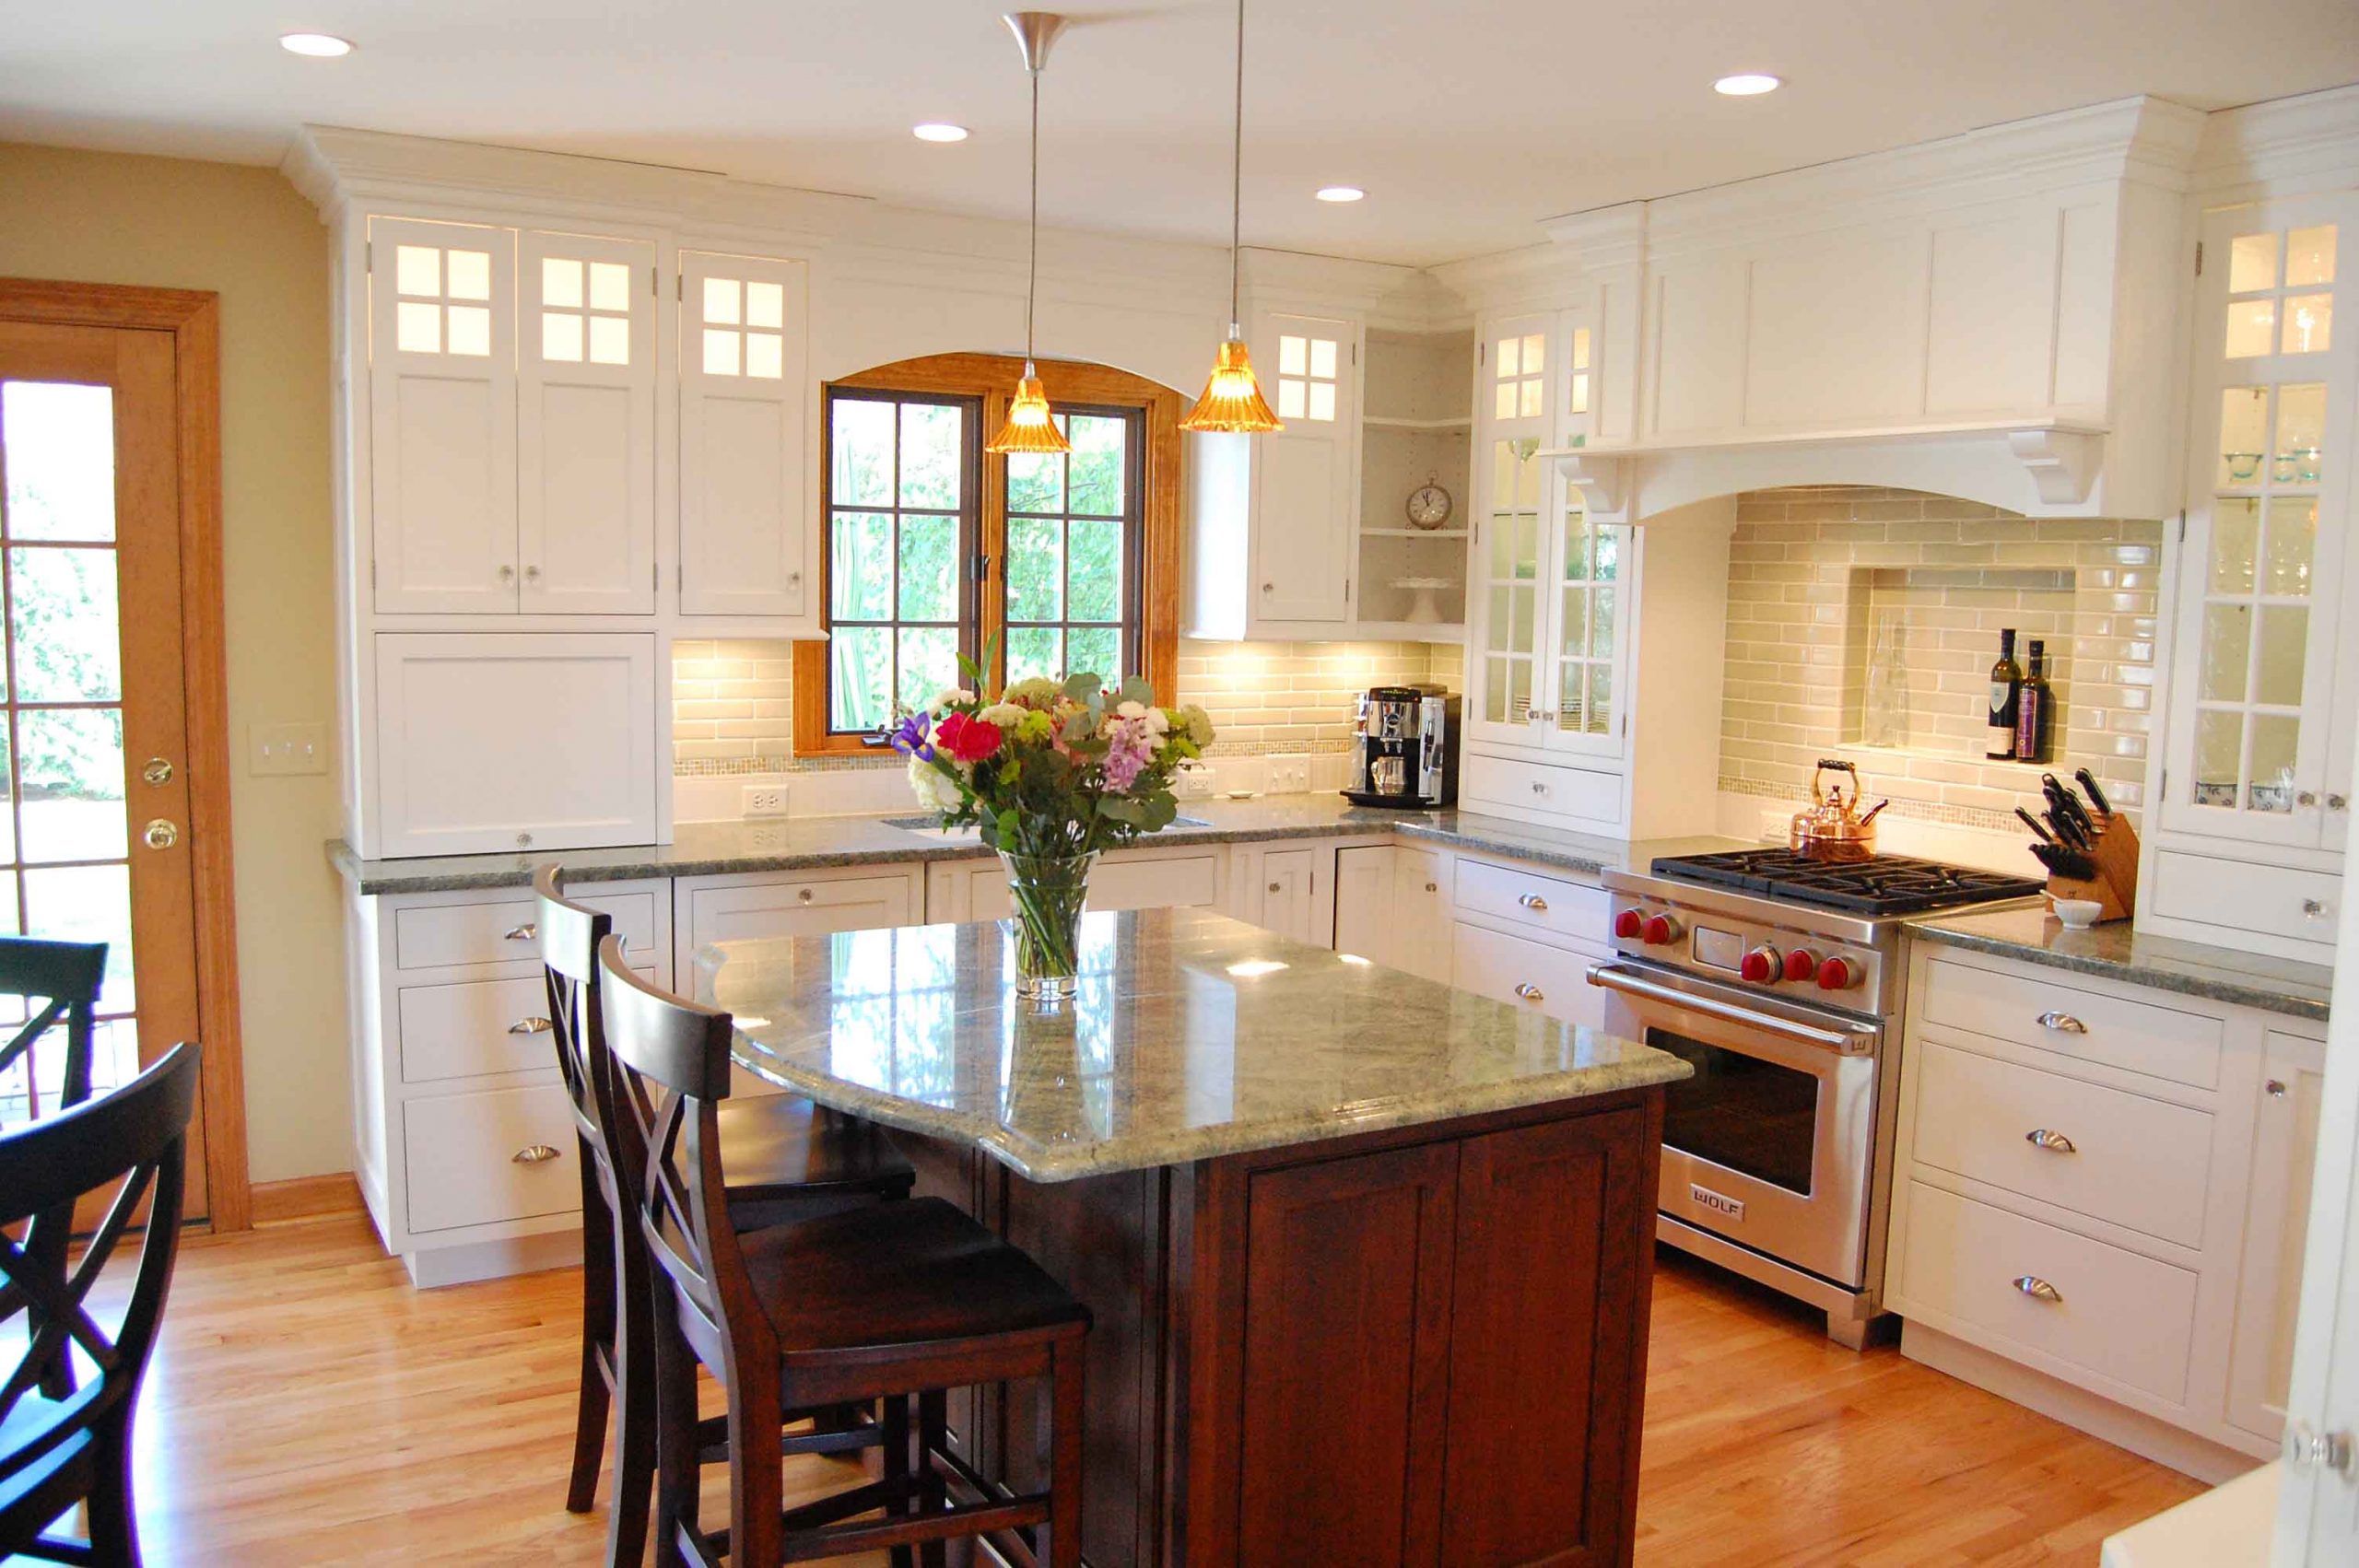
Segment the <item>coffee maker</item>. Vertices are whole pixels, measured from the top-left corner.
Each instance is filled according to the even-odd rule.
[[[1454,804],[1458,784],[1460,698],[1436,685],[1373,687],[1359,696],[1351,752],[1350,782],[1343,792],[1345,798],[1360,805],[1412,809],[1438,808]]]

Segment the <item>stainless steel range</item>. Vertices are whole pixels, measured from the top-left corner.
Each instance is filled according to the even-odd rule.
[[[1617,959],[1589,971],[1590,983],[1610,990],[1606,1029],[1688,1059],[1696,1075],[1669,1089],[1657,1225],[1659,1237],[1827,1310],[1830,1336],[1857,1349],[1880,1305],[1897,1075],[1894,1059],[1906,982],[1901,936],[1907,918],[1940,908],[2023,901],[2040,891],[2034,880],[1888,855],[1831,862],[1781,848],[1656,859],[1649,874],[1607,872]]]

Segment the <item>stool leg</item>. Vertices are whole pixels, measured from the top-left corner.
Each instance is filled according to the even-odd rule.
[[[1081,1568],[1081,1546],[1079,1533],[1083,1498],[1084,1336],[1074,1334],[1056,1342],[1050,1356],[1050,1449],[1049,1549],[1045,1561],[1046,1568]]]
[[[783,1423],[779,1365],[772,1363],[736,1366],[734,1386],[729,1387],[727,1422],[732,1499],[729,1560],[734,1568],[772,1568],[780,1562],[783,1545],[782,1475],[776,1445]]]
[[[946,1398],[944,1390],[934,1389],[919,1394],[919,1433],[918,1453],[919,1506],[921,1512],[937,1515],[947,1506],[946,1483],[935,1456],[946,1445]],[[947,1544],[940,1539],[921,1544],[921,1568],[945,1568]]]
[[[893,1489],[886,1511],[889,1515],[901,1515],[912,1511],[913,1498],[910,1485],[910,1439],[909,1399],[904,1396],[888,1396],[881,1401],[880,1412],[882,1431],[881,1462],[882,1479]],[[902,1544],[889,1549],[890,1568],[916,1568],[911,1548]]]
[[[578,1139],[582,1196],[583,1304],[581,1370],[575,1440],[566,1505],[569,1512],[585,1513],[593,1509],[600,1464],[604,1451],[610,1397],[602,1363],[612,1356],[616,1339],[616,1293],[614,1222],[600,1188],[592,1150],[586,1141]]]
[[[92,1457],[92,1489],[88,1500],[87,1523],[94,1561],[118,1568],[139,1568],[142,1562],[137,1535],[132,1476],[132,1428],[135,1407],[134,1398],[124,1398],[97,1426],[94,1434],[96,1452]]]
[[[654,1568],[687,1568],[687,1559],[678,1542],[683,1529],[700,1533],[700,1474],[698,1445],[697,1358],[679,1329],[667,1281],[664,1294],[654,1303],[651,1322],[655,1355],[653,1371],[657,1469],[654,1518]]]
[[[658,1461],[658,1416],[653,1334],[653,1293],[657,1285],[645,1248],[617,1223],[612,1229],[621,1283],[614,1333],[615,1414],[613,1440],[614,1479],[607,1562],[611,1568],[634,1568],[642,1562]]]

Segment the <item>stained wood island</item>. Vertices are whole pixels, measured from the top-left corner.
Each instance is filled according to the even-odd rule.
[[[698,955],[698,990],[736,1015],[738,1063],[759,1078],[897,1129],[928,1191],[957,1202],[1030,1253],[1090,1306],[1084,1552],[1092,1568],[1176,1568],[1628,1563],[1632,1553],[1662,1089],[1690,1070],[1672,1057],[1197,910],[1152,910],[1086,917],[1080,996],[1051,1012],[1015,997],[1009,940],[997,924],[916,927],[718,945]],[[1028,1387],[954,1395],[955,1446],[983,1474],[1021,1489],[1043,1468]]]

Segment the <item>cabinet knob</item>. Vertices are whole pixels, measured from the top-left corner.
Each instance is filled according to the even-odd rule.
[[[2296,804],[2305,808],[2314,807],[2318,802],[2318,795],[2314,790],[2298,790],[2295,796]]]
[[[2327,913],[2326,906],[2321,900],[2315,898],[2306,898],[2302,901],[2301,911],[2306,917],[2314,919],[2321,918]]]
[[[798,571],[788,573],[787,583],[791,586],[800,586],[803,579],[803,574]]]
[[[1549,907],[1545,898],[1538,894],[1525,894],[1519,896],[1518,902],[1522,907],[1532,911],[1543,913],[1547,911]]]
[[[504,933],[504,940],[511,942],[532,942],[537,939],[537,926],[535,922],[527,922],[511,928]]]
[[[811,904],[815,895],[813,890],[807,886],[797,890],[797,902],[805,905]]]
[[[503,564],[498,568],[498,578],[504,583],[513,581],[515,575],[515,569],[512,565]]]
[[[1513,989],[1515,995],[1523,1000],[1534,1002],[1544,1001],[1544,994],[1539,988],[1530,983],[1518,983]]]
[[[554,1147],[544,1143],[535,1143],[520,1150],[511,1156],[511,1163],[527,1165],[534,1165],[558,1158],[559,1151]]]
[[[2060,1293],[2049,1282],[2036,1276],[2025,1275],[2015,1278],[2012,1282],[2024,1294],[2044,1303],[2060,1304],[2063,1299]]]
[[[550,1018],[540,1016],[529,1016],[518,1020],[508,1027],[508,1034],[521,1036],[547,1032],[554,1026]]]
[[[2338,812],[2346,811],[2348,806],[2347,797],[2337,793],[2329,793],[2326,797],[2326,804],[2329,810]]]
[[[1264,594],[1273,592],[1274,586],[1273,582],[1266,581],[1262,585],[1262,591]]]
[[[535,565],[528,565],[525,568],[524,574],[527,580],[537,581],[541,576],[541,569]]]
[[[2049,1011],[2040,1014],[2036,1021],[2040,1026],[2057,1032],[2080,1035],[2085,1035],[2089,1030],[2084,1023],[2070,1013],[2055,1011]]]
[[[2264,1083],[2265,1092],[2269,1097],[2281,1100],[2286,1097],[2288,1091],[2287,1086],[2282,1080],[2271,1079]]]
[[[1281,884],[1276,882],[1272,882],[1267,884],[1267,892],[1273,895],[1281,892]]]
[[[2047,1129],[2036,1129],[2025,1134],[2025,1141],[2037,1148],[2056,1153],[2071,1153],[2076,1152],[2076,1146],[2067,1135]]]
[[[1424,884],[1424,891],[1429,894],[1438,893],[1438,883],[1434,882],[1428,882]]]

